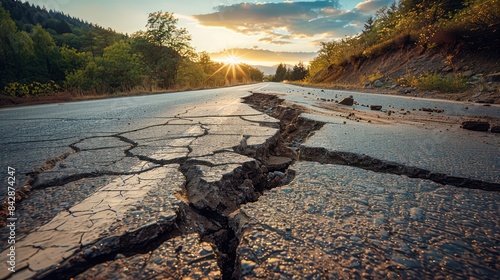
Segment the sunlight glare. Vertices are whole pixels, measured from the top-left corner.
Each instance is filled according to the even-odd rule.
[[[241,63],[241,59],[237,56],[233,54],[231,54],[224,58],[223,61],[226,65],[233,65],[233,66]]]
[[[230,53],[226,53],[224,57],[219,58],[219,62],[222,62],[220,67],[211,75],[205,80],[207,80],[219,72],[225,71],[224,77],[225,79],[225,84],[227,85],[236,84],[238,77],[238,73],[244,79],[249,79],[246,72],[241,68],[244,64],[242,59],[244,56],[231,51]]]

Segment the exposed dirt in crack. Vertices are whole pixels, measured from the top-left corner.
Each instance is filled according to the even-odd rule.
[[[282,156],[289,157],[295,160],[297,157],[297,153],[301,143],[311,136],[324,125],[324,123],[300,117],[300,113],[307,111],[307,109],[297,105],[284,105],[285,101],[277,96],[259,93],[254,93],[244,99],[244,103],[248,104],[255,109],[279,120],[280,133],[276,140],[276,144],[273,151],[276,156]],[[265,126],[267,124],[261,124]]]
[[[266,163],[260,160],[248,161],[229,173],[224,175],[221,180],[214,182],[206,182],[203,178],[199,167],[191,162],[182,165],[180,169],[186,178],[186,194],[191,211],[186,218],[190,219],[197,229],[202,240],[215,245],[219,266],[222,271],[223,279],[238,279],[232,275],[235,269],[236,253],[238,242],[234,230],[230,227],[228,218],[229,214],[245,203],[256,201],[265,191],[285,184],[291,181],[295,174],[292,170],[288,170],[288,163],[280,170],[269,169]],[[273,156],[273,148],[263,144],[260,149],[250,148],[252,154]],[[205,226],[197,226],[203,222]],[[276,141],[269,141],[270,144]]]
[[[221,180],[209,183],[203,180],[198,166],[192,163],[182,165],[180,169],[186,178],[186,194],[192,210],[198,217],[194,222],[209,221],[216,227],[208,228],[204,227],[199,233],[202,239],[213,244],[217,247],[218,263],[222,271],[223,279],[240,279],[236,251],[239,240],[230,224],[229,214],[238,209],[243,205],[250,202],[255,202],[266,191],[289,183],[295,176],[295,172],[288,168],[297,156],[298,146],[314,132],[322,127],[322,123],[300,118],[301,110],[297,108],[289,108],[281,106],[282,100],[272,96],[255,94],[245,99],[245,103],[262,112],[266,112],[270,106],[280,108],[272,111],[270,115],[280,120],[280,131],[261,145],[253,146],[247,144],[245,137],[238,146],[233,148],[235,152],[255,159],[255,161],[246,162],[232,172],[223,176]],[[271,127],[276,125],[268,123],[260,123],[261,125]]]

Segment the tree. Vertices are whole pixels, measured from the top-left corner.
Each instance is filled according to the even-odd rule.
[[[264,80],[264,73],[260,70],[254,67],[248,66],[248,75],[250,80],[253,81],[260,82]]]
[[[14,54],[14,50],[12,46],[11,41],[17,30],[15,23],[11,18],[9,13],[0,5],[0,89],[3,89],[3,87],[16,78],[12,70],[15,65]]]
[[[62,46],[64,47],[60,48],[60,52],[62,59],[63,63],[62,64],[63,71],[64,71],[66,75],[74,71],[75,70],[83,68],[90,59],[90,55],[89,53],[79,52],[75,49],[67,46]]]
[[[89,53],[79,53],[72,49],[64,48],[62,53],[65,63],[77,67],[80,65],[85,64],[84,66],[67,74],[65,85],[68,89],[78,91],[93,91],[99,93],[104,92],[127,91],[140,84],[143,79],[142,57],[137,54],[133,54],[130,44],[122,40],[104,49],[103,56],[91,58]]]
[[[181,64],[179,68],[179,77],[177,81],[177,86],[185,88],[194,88],[203,86],[204,80],[205,82],[206,76],[202,63],[197,63],[189,59],[184,59]]]
[[[50,80],[58,81],[59,82],[64,80],[64,73],[61,68],[62,59],[58,49],[53,39],[49,33],[39,25],[36,25],[31,32],[31,37],[34,43],[34,50],[35,58],[34,62],[31,66],[31,70],[33,71],[34,81],[46,83]]]
[[[200,53],[199,52],[198,59],[199,63],[201,64],[205,73],[208,74],[210,70],[211,67],[210,67],[213,63],[209,54],[205,51],[204,51]]]
[[[275,75],[273,79],[273,81],[277,82],[281,82],[284,80],[285,80],[287,73],[287,68],[285,64],[284,63],[280,63],[277,68]]]
[[[67,75],[64,84],[67,89],[76,91],[80,92],[87,91],[100,92],[104,91],[104,86],[102,82],[102,78],[104,74],[103,69],[97,65],[96,60],[99,64],[100,58],[98,58],[93,60],[89,60],[83,69],[79,69]]]
[[[363,33],[367,33],[371,31],[374,25],[374,21],[373,16],[370,16],[364,25],[364,28]]]
[[[307,76],[309,71],[308,70],[303,63],[304,62],[299,62],[298,64],[294,66],[289,79],[293,81],[298,81],[302,80]]]
[[[15,81],[24,83],[28,83],[32,81],[33,74],[30,70],[30,66],[34,63],[35,58],[34,49],[34,43],[29,34],[23,31],[17,31],[11,38],[10,42],[13,52],[12,60],[16,63],[14,65],[10,65],[12,72],[15,73]]]
[[[153,45],[145,48],[146,56],[157,58],[150,66],[152,72],[159,76],[160,73],[168,73],[168,75],[164,75],[160,82],[166,87],[172,86],[176,82],[179,69],[183,59],[188,58],[194,54],[193,50],[190,45],[191,37],[186,29],[177,27],[178,19],[174,18],[173,13],[159,11],[159,12],[150,13],[148,19],[145,32],[137,33],[141,36],[149,43]]]
[[[146,39],[151,43],[160,46],[164,46],[173,49],[183,56],[190,52],[191,48],[189,44],[191,37],[185,28],[178,28],[177,26],[178,19],[173,16],[173,13],[159,11],[159,12],[150,13],[148,19],[146,27],[147,27],[147,31],[145,33]]]
[[[102,78],[104,84],[112,91],[118,90],[123,91],[130,90],[141,82],[142,78],[142,68],[141,64],[142,58],[140,55],[132,53],[131,45],[122,40],[104,49],[101,65],[105,72]]]
[[[158,86],[162,88],[167,88],[175,85],[177,76],[177,72],[182,61],[182,59],[179,54],[172,49],[165,47],[155,45],[147,41],[144,32],[137,32],[132,35],[132,47],[134,51],[142,55],[145,68],[145,70],[148,74],[148,82],[150,86],[150,90]],[[176,73],[174,75],[174,69]]]
[[[105,48],[124,38],[124,36],[116,33],[110,29],[106,29],[96,26],[91,26],[93,27],[87,30],[83,33],[83,38],[81,42],[83,51],[87,51],[91,52],[94,57],[102,56]]]

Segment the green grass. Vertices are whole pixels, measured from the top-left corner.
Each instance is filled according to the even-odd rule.
[[[427,91],[435,90],[443,92],[457,92],[465,90],[467,87],[467,79],[463,77],[459,76],[453,76],[445,77],[437,73],[427,73],[419,77],[415,77],[411,80],[411,84],[418,89],[423,90],[429,90]]]

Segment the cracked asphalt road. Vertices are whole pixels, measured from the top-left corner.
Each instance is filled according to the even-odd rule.
[[[179,171],[180,165],[196,167],[197,179],[208,182],[219,181],[223,175],[254,159],[235,153],[232,149],[243,141],[249,146],[261,145],[276,133],[277,129],[259,125],[277,121],[240,103],[240,97],[249,94],[248,90],[263,87],[259,85],[234,87],[226,89],[176,93],[148,97],[137,97],[8,109],[1,112],[3,130],[13,132],[2,136],[2,165],[15,167],[20,186],[26,182],[30,188],[29,198],[17,204],[16,215],[19,219],[16,245],[19,251],[15,278],[37,277],[57,266],[63,261],[111,234],[115,236],[124,236],[126,232],[143,229],[149,232],[151,222],[163,232],[177,221],[181,200],[195,200],[184,195],[185,176]],[[193,188],[187,195],[196,196],[199,203],[204,203],[203,195]],[[163,194],[147,204],[143,203],[151,193]],[[7,247],[6,239],[8,230],[3,228],[2,249]],[[122,250],[124,245],[112,247],[113,251]],[[148,235],[146,239],[154,239],[156,234]],[[3,198],[7,190],[2,188]],[[1,273],[6,277],[7,269]]]
[[[110,142],[105,145],[110,147],[115,144],[117,148],[128,144],[113,136],[125,132],[148,127],[152,128],[156,125],[161,125],[178,114],[182,114],[187,110],[204,104],[209,101],[224,103],[224,98],[234,98],[262,85],[223,89],[174,93],[159,95],[131,97],[57,104],[0,109],[0,128],[3,133],[0,137],[0,160],[3,164],[15,167],[18,175],[34,172],[48,160],[73,151],[72,144],[78,144],[81,140],[90,143],[91,138],[98,138],[93,141],[99,141],[99,136],[108,137],[100,140]],[[146,131],[141,132],[145,137],[149,137]],[[1,173],[1,178],[5,179],[5,174]],[[1,190],[0,194],[5,195],[5,191]]]
[[[270,279],[395,278],[472,277],[488,279],[498,274],[500,233],[498,198],[498,135],[471,133],[468,138],[482,140],[481,145],[470,148],[466,139],[461,139],[458,145],[446,145],[461,132],[454,130],[425,142],[425,134],[433,135],[443,127],[433,122],[431,133],[419,129],[368,123],[374,116],[352,118],[352,114],[337,114],[345,108],[333,109],[309,98],[306,91],[320,96],[339,93],[270,83],[211,90],[17,108],[0,110],[0,125],[5,132],[0,138],[1,165],[15,167],[18,180],[16,273],[7,270],[7,250],[0,253],[0,279],[93,279],[100,277],[107,279]],[[271,95],[262,95],[243,104],[241,98],[250,92],[288,93],[286,102]],[[0,230],[0,248],[7,248],[8,227]],[[414,145],[414,141],[427,143],[426,153],[404,147]],[[472,157],[476,164],[468,169],[463,162]],[[488,108],[488,118],[494,118],[497,109]],[[393,97],[382,97],[379,102],[389,102]],[[1,193],[5,198],[6,188]]]

